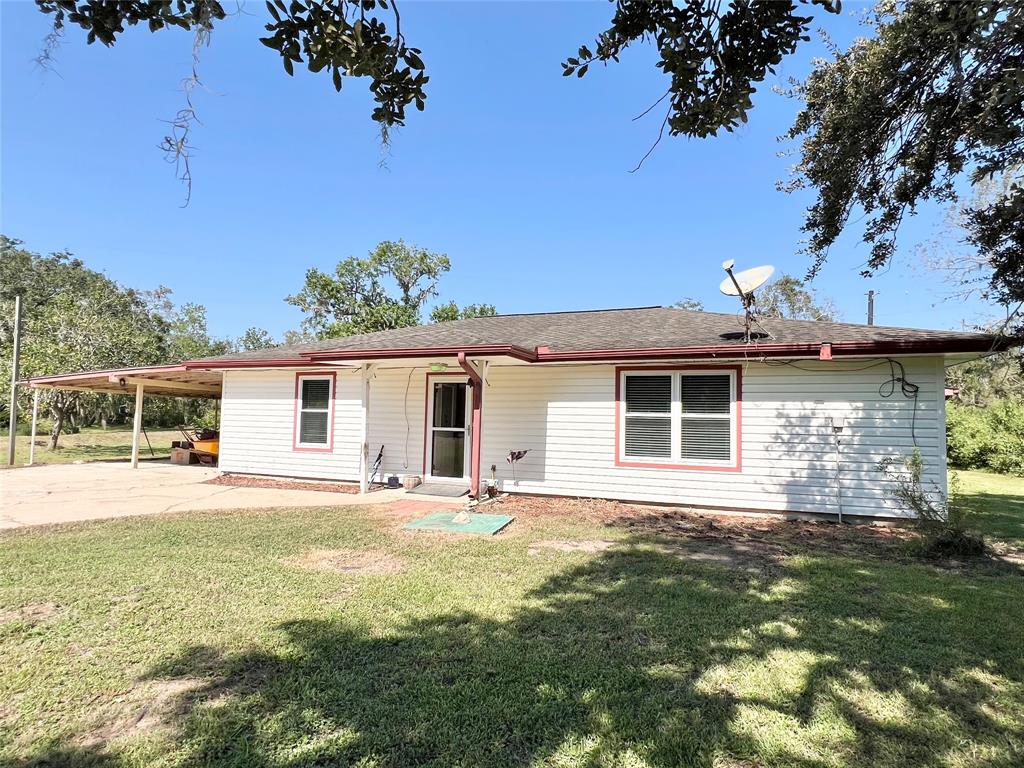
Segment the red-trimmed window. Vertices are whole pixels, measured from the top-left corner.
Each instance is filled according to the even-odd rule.
[[[739,450],[738,372],[734,369],[657,369],[619,370],[618,463],[628,465],[712,469],[737,469]]]
[[[330,450],[332,442],[331,437],[334,401],[334,376],[300,375],[297,377],[295,445],[298,449]]]

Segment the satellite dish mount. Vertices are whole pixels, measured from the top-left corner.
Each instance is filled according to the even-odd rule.
[[[766,282],[774,272],[774,267],[769,265],[751,268],[737,273],[733,273],[734,260],[730,259],[721,264],[728,276],[720,285],[720,289],[723,294],[739,296],[744,310],[744,343],[751,343],[751,326],[755,322],[756,300],[754,291]]]

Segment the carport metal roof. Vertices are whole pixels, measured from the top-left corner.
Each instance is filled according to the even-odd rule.
[[[32,411],[32,425],[29,464],[33,463],[39,404],[39,389],[70,390],[112,394],[134,394],[135,400],[131,462],[133,467],[138,467],[139,442],[142,425],[143,397],[147,395],[220,399],[222,392],[222,374],[218,372],[188,369],[183,365],[160,365],[145,367],[137,367],[35,377],[27,379],[20,383],[36,389]]]
[[[222,387],[222,374],[218,372],[186,369],[184,365],[161,365],[156,366],[116,369],[28,378],[23,383],[30,387],[73,390],[112,394],[135,394],[137,385],[142,384],[147,395],[217,399],[221,397]]]

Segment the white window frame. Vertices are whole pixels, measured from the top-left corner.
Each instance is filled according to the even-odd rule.
[[[686,469],[738,469],[739,416],[737,392],[738,388],[738,372],[735,368],[708,369],[674,368],[658,368],[623,370],[619,372],[619,390],[618,427],[619,439],[617,463],[623,465],[651,466]],[[626,388],[627,376],[671,376],[671,400],[669,416],[671,425],[671,457],[626,455]],[[683,418],[713,418],[728,419],[730,427],[730,456],[728,460],[682,458],[682,422]],[[682,410],[682,376],[720,376],[729,376],[730,409],[728,414],[684,414]],[[630,416],[644,416],[634,413]]]
[[[425,414],[426,424],[426,433],[424,457],[424,479],[440,482],[470,481],[471,460],[470,462],[472,431],[472,389],[469,385],[469,376],[440,374],[427,377],[429,383]],[[440,383],[466,384],[465,424],[464,428],[437,427],[433,426],[435,384]],[[436,431],[445,432],[460,432],[464,433],[463,454],[463,477],[434,476],[432,472],[433,462],[433,436]]]
[[[299,375],[298,380],[296,407],[295,447],[300,448],[329,451],[332,445],[331,432],[333,428],[334,410],[335,380],[334,376],[314,375]],[[307,413],[327,413],[327,419],[326,440],[321,443],[301,442],[302,428],[302,416]],[[328,402],[326,410],[317,408],[303,408],[303,393],[304,381],[328,381]]]

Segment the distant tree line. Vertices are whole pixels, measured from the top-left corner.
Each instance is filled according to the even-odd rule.
[[[267,330],[251,326],[237,339],[215,337],[209,332],[206,306],[191,302],[176,304],[168,287],[143,290],[123,286],[64,250],[44,255],[25,249],[21,241],[0,235],[0,378],[10,381],[15,296],[22,297],[21,378],[84,371],[162,364],[276,346],[278,342]],[[308,270],[302,291],[286,300],[307,314],[301,330],[286,332],[279,343],[290,344],[420,324],[425,303],[437,295],[437,281],[452,268],[448,257],[398,242],[384,241],[365,258],[351,257],[339,262],[333,276],[316,269]],[[67,390],[42,390],[41,411],[51,448],[57,447],[61,433],[88,426],[124,423],[131,418],[131,397]],[[213,424],[217,417],[211,400],[160,397],[147,399],[145,418],[149,425]],[[428,316],[431,323],[496,313],[490,304],[459,305],[451,301],[435,306]],[[22,388],[18,398],[25,428],[33,393]],[[6,422],[6,398],[1,408]]]
[[[0,234],[0,377],[9,382],[12,363],[14,298],[22,296],[22,336],[20,374],[21,378],[70,372],[149,365],[220,354],[236,349],[273,345],[273,339],[262,329],[251,329],[239,340],[214,338],[208,331],[206,307],[196,303],[175,304],[167,287],[143,290],[123,286],[65,251],[43,255],[24,248],[22,242]],[[41,414],[50,436],[49,447],[56,448],[62,432],[86,426],[116,424],[130,418],[129,397],[67,390],[43,390],[41,397]],[[210,401],[185,398],[153,398],[146,401],[147,423],[167,426],[203,422],[212,417]],[[23,389],[19,396],[19,408],[27,417],[33,394]],[[8,404],[4,397],[5,421]]]

